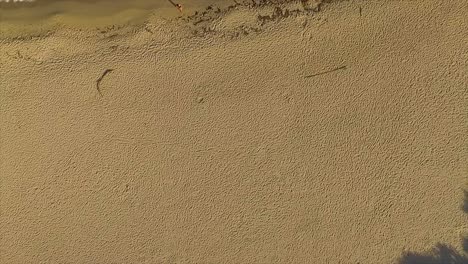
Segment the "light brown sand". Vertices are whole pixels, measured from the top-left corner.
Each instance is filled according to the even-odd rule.
[[[430,249],[441,243],[451,248],[461,263],[466,260],[461,239],[468,234],[468,215],[462,210],[468,172],[468,44],[468,6],[465,0],[454,1],[340,1],[323,4],[320,12],[302,12],[261,24],[257,15],[273,14],[273,5],[252,8],[239,6],[219,14],[209,13],[212,18],[193,26],[201,17],[185,20],[163,21],[153,16],[145,27],[127,27],[93,31],[61,30],[30,39],[5,40],[0,44],[1,170],[0,263],[399,263],[417,263],[401,257],[406,253],[431,255]],[[101,97],[96,88],[96,81],[106,69],[113,69],[100,83]],[[282,7],[292,9],[301,5],[292,3]],[[306,78],[344,66],[338,70]]]

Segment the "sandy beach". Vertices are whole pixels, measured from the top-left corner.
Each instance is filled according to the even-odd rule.
[[[279,0],[189,4],[182,14],[172,6],[152,6],[145,9],[123,9],[104,15],[93,15],[86,19],[77,14],[62,13],[23,21],[1,9],[0,18],[0,263],[237,263],[464,264],[468,262],[468,2],[464,0],[442,1],[283,1]]]

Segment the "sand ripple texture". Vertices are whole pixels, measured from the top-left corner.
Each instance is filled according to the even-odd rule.
[[[113,24],[82,29],[65,26],[36,35],[23,34],[0,41],[0,263],[323,263],[362,264],[467,263],[468,228],[468,119],[468,45],[467,1],[415,1],[333,1],[310,7],[301,2],[249,3],[223,8],[205,8],[186,16],[165,19],[152,15],[139,25]]]

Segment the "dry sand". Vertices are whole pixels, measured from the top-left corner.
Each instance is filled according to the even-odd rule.
[[[0,43],[1,171],[0,263],[7,263],[449,263],[468,263],[468,199],[467,186],[468,164],[468,1],[421,1],[334,1],[320,4],[320,9],[306,10],[298,3],[238,6],[220,11],[212,9],[193,17],[166,20],[152,14],[144,25],[79,30],[69,27],[34,36],[4,37]],[[101,79],[98,92],[96,82],[107,69],[114,69]]]

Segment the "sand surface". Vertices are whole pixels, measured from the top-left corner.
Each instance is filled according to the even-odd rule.
[[[142,23],[79,29],[75,26],[44,28],[36,36],[5,28],[0,45],[0,263],[398,263],[468,263],[468,140],[468,1],[333,1],[325,3],[276,2],[262,5],[236,5],[229,8],[200,10],[197,15],[168,19],[152,14]]]

